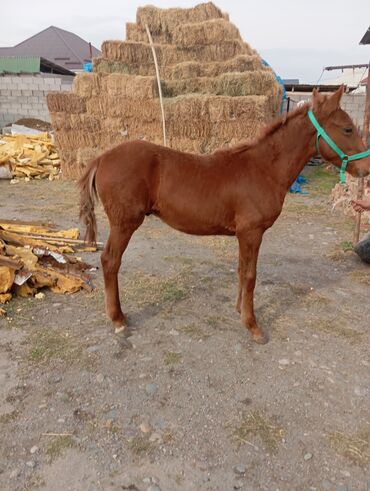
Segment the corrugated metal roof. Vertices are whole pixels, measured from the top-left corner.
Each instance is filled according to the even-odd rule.
[[[84,40],[75,34],[64,30],[54,26],[51,26],[46,29],[25,40],[13,47],[0,48],[0,57],[19,56],[38,56],[46,59],[69,70],[82,70],[84,62],[91,61],[89,43]],[[101,52],[92,45],[92,57],[100,56]]]
[[[48,73],[68,75],[74,76],[75,73],[63,67],[41,57],[22,57],[10,56],[8,57],[0,57],[0,73],[13,73],[17,74],[22,73]]]
[[[40,57],[7,57],[1,58],[0,56],[0,73],[40,73]]]

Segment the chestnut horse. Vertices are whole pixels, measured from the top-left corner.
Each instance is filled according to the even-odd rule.
[[[94,196],[98,194],[110,222],[110,234],[101,258],[105,284],[106,312],[118,332],[124,331],[127,322],[120,305],[117,275],[120,267],[122,255],[126,248],[132,235],[143,222],[146,215],[153,214],[175,229],[189,234],[202,235],[223,235],[236,236],[239,244],[239,289],[236,308],[241,314],[243,324],[250,330],[253,340],[263,344],[268,340],[256,322],[253,306],[253,295],[255,286],[257,257],[264,232],[271,227],[280,214],[287,191],[310,158],[317,154],[315,143],[316,130],[308,117],[311,104],[306,104],[291,113],[279,118],[264,129],[259,137],[252,141],[235,147],[219,150],[207,156],[185,153],[144,141],[131,141],[123,143],[103,154],[91,162],[86,172],[79,182],[81,197],[80,215],[87,227],[86,240],[93,243],[96,238],[96,223],[94,211]],[[312,100],[312,110],[320,125],[343,152],[348,155],[364,151],[364,146],[356,129],[349,116],[338,106],[344,90],[342,86],[338,91],[330,96],[323,96],[314,90]],[[348,163],[347,172],[359,178],[368,175],[370,171],[370,156]],[[342,161],[322,138],[318,142],[319,150],[324,159],[339,167]]]

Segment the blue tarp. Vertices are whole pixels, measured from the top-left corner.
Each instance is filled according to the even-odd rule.
[[[86,62],[88,63],[84,63],[83,68],[84,72],[92,72],[93,68],[92,62]]]
[[[290,188],[290,192],[293,193],[309,194],[308,193],[308,192],[302,190],[301,184],[305,184],[309,181],[308,180],[306,177],[299,175],[296,180],[292,185]]]

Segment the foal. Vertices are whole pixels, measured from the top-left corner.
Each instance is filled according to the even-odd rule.
[[[219,150],[209,155],[198,155],[181,152],[144,141],[132,141],[121,144],[92,161],[79,183],[81,194],[80,215],[86,226],[86,240],[93,243],[96,239],[96,221],[94,211],[94,196],[98,194],[110,222],[110,234],[101,258],[105,284],[106,311],[118,332],[125,330],[126,320],[120,305],[117,276],[123,254],[133,233],[143,222],[145,215],[154,214],[172,227],[189,234],[204,235],[236,235],[239,243],[239,287],[237,306],[244,324],[250,331],[254,342],[265,343],[267,338],[256,322],[253,306],[253,295],[255,286],[257,258],[264,232],[271,227],[280,214],[287,191],[302,170],[307,161],[317,153],[315,142],[316,131],[307,114],[311,106],[307,104],[286,116],[280,118],[265,128],[260,137],[251,142],[231,148]],[[331,96],[323,96],[313,91],[312,110],[317,120],[345,154],[351,155],[365,149],[351,118],[338,106],[344,90],[343,86]],[[348,163],[347,171],[358,178],[370,173],[370,157]],[[339,167],[342,161],[324,140],[320,139],[318,144],[320,152],[324,158]]]

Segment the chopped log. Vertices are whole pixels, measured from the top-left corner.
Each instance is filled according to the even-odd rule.
[[[18,270],[22,268],[23,266],[23,264],[21,260],[10,257],[4,255],[0,255],[0,266],[5,266],[15,270]]]
[[[11,300],[12,296],[11,292],[7,293],[0,294],[0,304],[4,304]]]
[[[6,293],[9,291],[13,284],[15,275],[15,271],[14,269],[7,266],[0,266],[0,293]]]

